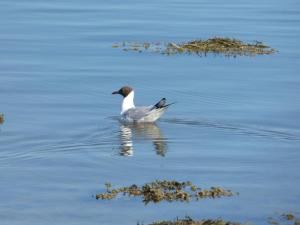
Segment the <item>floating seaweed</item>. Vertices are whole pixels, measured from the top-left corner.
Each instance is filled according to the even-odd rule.
[[[296,225],[300,225],[300,218],[295,215],[296,214],[288,213],[283,213],[275,218],[271,217],[268,218],[268,223],[271,224],[277,225],[284,224]]]
[[[2,114],[0,114],[0,124],[4,123],[4,115]]]
[[[167,54],[182,53],[190,53],[203,54],[205,55],[209,53],[219,54],[223,54],[227,56],[247,55],[270,54],[275,53],[275,50],[270,48],[270,47],[265,45],[261,42],[249,43],[245,43],[241,41],[236,39],[225,38],[221,38],[215,37],[217,38],[213,38],[206,40],[196,40],[180,44],[170,43],[168,45],[166,51]]]
[[[195,220],[189,217],[184,218],[186,219],[177,219],[173,221],[160,221],[149,224],[150,225],[243,225],[240,223],[233,222],[229,221],[225,221],[221,219],[217,219],[213,220],[214,219]],[[136,225],[144,225],[139,223]]]
[[[224,196],[231,196],[235,194],[232,191],[223,189],[219,187],[212,187],[208,190],[200,188],[194,185],[190,182],[166,181],[168,180],[159,181],[161,180],[157,180],[151,183],[147,183],[142,186],[138,186],[134,184],[130,186],[113,189],[110,183],[105,183],[106,189],[106,193],[101,193],[96,195],[96,199],[105,199],[109,200],[115,198],[119,193],[123,193],[123,195],[134,196],[141,196],[145,204],[152,202],[157,203],[163,200],[170,201],[168,202],[177,201],[184,201],[188,202],[190,199],[194,199],[198,200],[204,198],[216,198]]]
[[[281,215],[283,216],[282,217],[287,220],[294,220],[295,218],[295,216],[293,214],[289,213],[285,213]]]
[[[258,41],[254,41],[253,43],[246,43],[236,39],[230,38],[215,37],[205,40],[195,40],[187,42],[179,43],[171,42],[162,44],[160,43],[148,43],[150,42],[138,43],[124,42],[121,44],[115,44],[111,46],[114,48],[121,48],[125,51],[146,52],[159,53],[168,55],[181,54],[195,54],[201,56],[205,56],[208,54],[222,54],[226,56],[231,56],[235,57],[244,55],[245,56],[251,56],[267,54],[272,54],[276,52],[276,50]]]

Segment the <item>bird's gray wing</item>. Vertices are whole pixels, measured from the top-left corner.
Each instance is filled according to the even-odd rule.
[[[125,117],[132,120],[137,121],[148,115],[149,115],[150,112],[153,106],[147,106],[143,107],[140,107],[132,108],[126,111],[123,115]]]

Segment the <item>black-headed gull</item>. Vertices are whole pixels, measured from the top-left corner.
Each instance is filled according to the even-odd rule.
[[[123,87],[117,91],[112,92],[112,94],[119,94],[123,96],[122,108],[121,113],[121,117],[122,121],[127,122],[153,122],[160,118],[171,104],[166,104],[166,100],[167,99],[163,98],[158,102],[154,105],[146,106],[136,107],[134,103],[134,91],[131,87],[127,86]]]

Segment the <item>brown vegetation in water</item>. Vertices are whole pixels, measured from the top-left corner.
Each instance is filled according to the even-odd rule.
[[[184,218],[186,219],[179,219],[172,221],[160,221],[149,224],[150,225],[243,225],[240,223],[233,222],[227,221],[225,221],[221,219],[211,220],[213,219],[201,220],[193,220],[192,218],[188,217]],[[142,225],[144,224],[139,224],[138,222],[138,225]]]
[[[246,56],[251,56],[267,54],[272,54],[276,52],[276,50],[269,47],[261,42],[257,41],[250,43],[246,43],[236,39],[232,38],[215,37],[205,40],[200,39],[182,43],[178,43],[172,42],[164,44],[158,43],[151,43],[147,42],[143,43],[136,43],[124,42],[121,44],[115,44],[111,47],[117,48],[121,47],[124,51],[149,52],[159,53],[169,55],[180,54],[184,53],[190,54],[194,54],[202,56],[206,56],[208,54],[222,54],[226,56],[233,56],[233,57],[245,55]]]
[[[270,217],[268,218],[268,222],[269,224],[278,225],[282,224],[291,225],[300,225],[300,218],[294,214],[290,213],[284,213],[280,215],[275,216],[277,217],[276,218]]]
[[[156,203],[165,200],[170,202],[175,201],[189,201],[190,199],[194,199],[198,200],[204,198],[216,198],[224,196],[231,196],[235,194],[229,190],[226,190],[219,187],[212,187],[208,190],[200,188],[194,185],[190,182],[166,181],[167,180],[161,181],[157,180],[151,183],[147,183],[142,186],[138,186],[134,184],[130,186],[113,189],[111,188],[111,184],[107,183],[105,184],[107,189],[105,193],[101,193],[96,195],[96,199],[107,199],[109,200],[115,198],[119,193],[123,193],[123,195],[134,196],[140,196],[143,198],[143,202],[147,204],[147,203],[152,202]]]
[[[4,115],[2,114],[0,114],[0,124],[4,123]]]
[[[166,51],[167,54],[182,53],[187,53],[206,54],[208,53],[223,54],[227,56],[248,55],[270,54],[275,52],[275,50],[270,48],[270,47],[265,45],[261,42],[249,43],[245,43],[241,41],[236,39],[225,38],[221,38],[215,37],[217,38],[213,38],[206,40],[196,40],[180,44],[170,43],[167,48]]]

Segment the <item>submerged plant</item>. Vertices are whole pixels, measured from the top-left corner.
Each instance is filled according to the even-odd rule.
[[[109,185],[105,184],[106,188],[106,193],[101,193],[96,195],[96,199],[107,199],[109,200],[115,198],[119,193],[123,193],[123,195],[134,196],[141,196],[144,203],[154,202],[155,203],[165,200],[170,202],[173,201],[189,201],[190,199],[194,199],[198,200],[204,198],[215,198],[225,196],[231,196],[235,194],[229,190],[226,190],[219,187],[212,187],[209,189],[202,189],[194,185],[190,182],[166,181],[168,180],[159,181],[161,180],[157,180],[151,183],[147,183],[142,186],[138,186],[134,184],[130,186],[112,189],[110,183]]]
[[[200,39],[187,42],[179,43],[171,42],[163,44],[157,43],[151,43],[147,42],[143,43],[136,43],[124,42],[121,44],[115,44],[111,47],[116,48],[121,47],[124,51],[149,52],[159,53],[168,55],[181,54],[194,54],[202,56],[206,56],[208,54],[222,54],[226,56],[234,56],[234,57],[243,55],[250,56],[266,54],[271,54],[276,52],[276,50],[258,41],[251,43],[246,43],[236,39],[232,38],[215,37],[205,40]]]

